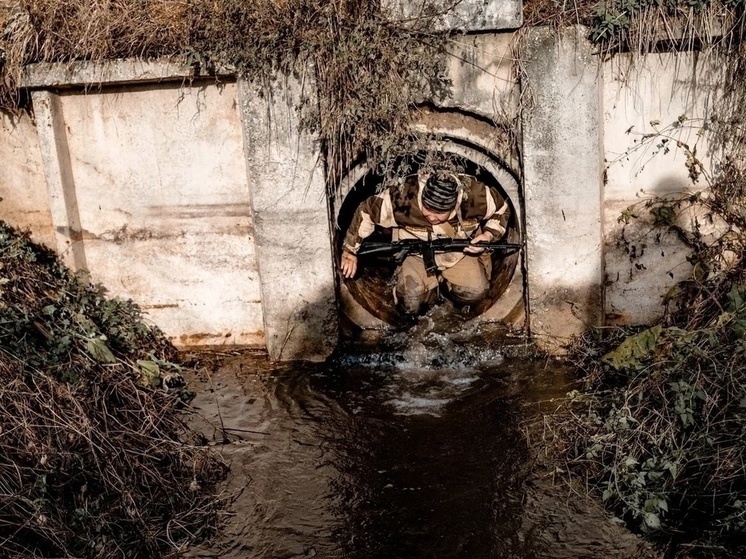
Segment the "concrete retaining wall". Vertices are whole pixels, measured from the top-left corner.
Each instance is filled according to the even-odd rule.
[[[337,310],[330,207],[316,138],[298,134],[294,109],[304,83],[279,84],[261,96],[252,84],[224,75],[218,80],[190,83],[191,69],[172,63],[119,61],[108,64],[41,65],[31,68],[26,83],[32,90],[34,116],[2,117],[0,132],[0,217],[17,226],[31,229],[36,239],[59,251],[70,265],[106,286],[112,295],[134,298],[177,345],[264,344],[275,359],[322,358],[331,352],[337,340]],[[718,84],[712,65],[689,54],[651,56],[631,68],[622,57],[601,64],[580,27],[558,35],[545,29],[529,29],[525,43],[523,79],[519,85],[513,65],[514,34],[490,32],[465,37],[451,59],[453,99],[437,109],[449,121],[424,123],[434,130],[449,129],[452,143],[499,155],[520,177],[515,199],[525,219],[524,293],[509,296],[527,301],[528,319],[512,319],[549,348],[558,349],[573,335],[594,324],[645,322],[660,315],[659,296],[671,282],[687,273],[685,254],[672,238],[663,238],[639,260],[630,259],[617,218],[643,188],[658,193],[687,186],[681,151],[650,159],[643,150],[626,157],[636,133],[651,133],[651,119],[665,125],[681,116],[706,117]],[[644,225],[624,228],[625,240],[639,239]],[[482,131],[509,131],[520,143],[504,146],[505,136]],[[459,118],[479,125],[452,128]],[[508,308],[483,318],[498,321]]]
[[[15,115],[0,112],[0,217],[19,228],[31,231],[34,240],[53,248],[56,246],[54,227],[51,216],[50,201],[44,181],[43,164],[34,122],[31,116],[25,112]]]
[[[591,46],[584,38],[585,29],[577,28],[559,35],[549,29],[531,29],[526,40],[525,69],[528,85],[526,98],[528,103],[522,123],[529,307],[531,331],[545,348],[556,349],[589,326],[602,324],[603,300],[603,268],[601,214],[602,163],[601,159],[602,131],[600,124],[600,77]]]
[[[337,340],[337,322],[334,271],[325,179],[318,143],[313,137],[299,132],[295,108],[299,102],[304,83],[296,81],[289,81],[263,93],[262,99],[247,82],[239,82],[239,103],[242,115],[248,182],[251,187],[257,259],[259,269],[266,344],[271,356],[277,359],[314,359],[326,357],[333,351]]]
[[[273,359],[318,359],[329,355],[336,340],[336,313],[330,239],[323,172],[314,138],[298,137],[293,112],[297,90],[288,89],[282,98],[260,97],[249,85],[235,80],[185,83],[189,70],[170,63],[120,61],[110,64],[41,65],[30,69],[27,83],[32,89],[33,116],[3,117],[0,159],[4,203],[0,217],[16,226],[32,230],[36,239],[57,251],[71,269],[106,287],[110,295],[134,300],[177,346],[265,345]],[[91,90],[100,78],[108,81]]]

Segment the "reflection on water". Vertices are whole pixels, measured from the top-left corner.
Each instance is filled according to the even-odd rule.
[[[243,356],[228,360],[208,378],[191,383],[199,395],[194,403],[204,418],[194,424],[217,442],[233,468],[227,491],[240,491],[224,533],[216,542],[190,551],[188,557],[257,558],[343,557],[356,559],[649,557],[636,538],[612,523],[603,512],[532,472],[532,455],[524,429],[526,421],[570,389],[563,370],[540,362],[503,357],[499,352],[467,347],[459,343],[433,350],[431,338],[407,354],[394,351],[344,356],[324,365],[298,364],[271,367],[259,357]]]

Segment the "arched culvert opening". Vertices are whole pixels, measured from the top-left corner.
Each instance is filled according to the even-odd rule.
[[[401,323],[403,318],[396,307],[392,295],[396,265],[391,257],[367,257],[360,259],[359,271],[355,279],[343,280],[340,293],[343,313],[348,320],[361,328],[378,328]],[[511,207],[511,216],[505,241],[513,243],[520,243],[522,216],[518,182],[515,176],[502,161],[482,148],[460,139],[451,138],[446,140],[432,140],[430,151],[445,155],[456,168],[495,189],[506,199]],[[483,316],[489,320],[523,326],[524,314],[523,295],[522,252],[506,256],[496,252],[492,256],[492,271],[488,295],[481,302],[461,311],[461,317],[468,319]],[[336,201],[337,225],[337,258],[340,253],[342,241],[355,211],[361,202],[382,189],[384,177],[364,164],[360,164],[349,173],[341,188]],[[419,162],[427,158],[426,151],[397,160],[393,165],[400,175],[416,174],[419,169]],[[391,241],[391,230],[378,227],[370,238],[374,240]]]

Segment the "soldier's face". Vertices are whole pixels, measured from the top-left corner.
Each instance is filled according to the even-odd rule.
[[[435,225],[445,223],[448,219],[451,212],[450,211],[441,213],[437,213],[427,209],[428,208],[422,207],[422,213],[425,218],[430,224]]]

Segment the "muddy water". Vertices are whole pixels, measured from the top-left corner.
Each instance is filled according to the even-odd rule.
[[[329,363],[270,366],[261,354],[226,357],[215,371],[191,382],[198,395],[193,404],[202,417],[193,425],[205,432],[231,465],[232,475],[225,489],[237,496],[224,531],[215,542],[189,551],[188,557],[405,559],[430,558],[626,558],[655,556],[638,539],[613,522],[609,515],[536,466],[535,420],[552,409],[571,386],[567,371],[557,364],[506,355],[506,350],[471,346],[434,331],[419,340],[381,351],[342,356]]]

